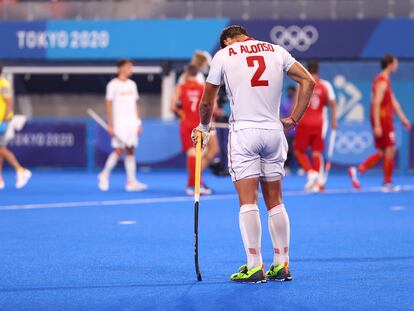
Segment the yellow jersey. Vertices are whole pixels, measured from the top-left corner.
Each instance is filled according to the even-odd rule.
[[[7,106],[6,104],[5,97],[11,97],[11,86],[9,81],[4,78],[0,76],[0,123],[2,123],[4,119],[8,121],[12,118],[13,114],[11,111],[6,117],[5,115]]]

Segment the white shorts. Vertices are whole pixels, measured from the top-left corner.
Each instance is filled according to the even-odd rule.
[[[237,181],[242,179],[260,177],[261,180],[270,181],[275,181],[280,179],[285,175],[284,164],[287,158],[288,144],[283,130],[260,129],[252,128],[248,128],[235,131],[230,130],[228,144],[228,155],[229,171],[233,181]]]
[[[134,125],[132,126],[124,126],[116,128],[115,129],[115,136],[117,137],[113,137],[111,142],[112,148],[121,148],[132,147],[136,148],[138,145],[138,126]]]

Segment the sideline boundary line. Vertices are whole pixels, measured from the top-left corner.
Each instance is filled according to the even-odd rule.
[[[66,208],[75,207],[111,206],[122,206],[164,203],[181,202],[189,202],[194,199],[190,196],[179,196],[175,197],[164,197],[152,198],[130,199],[109,200],[95,201],[64,202],[50,203],[23,204],[5,205],[0,205],[0,211],[40,209]],[[375,193],[382,193],[381,187],[368,187],[360,190],[346,189],[329,189],[321,193],[306,192],[301,190],[286,191],[282,193],[285,197],[304,196],[329,195],[342,194],[352,194]],[[221,195],[217,195],[205,196],[201,199],[204,201],[227,200],[237,199],[237,194],[225,194]],[[414,191],[414,185],[403,185],[400,192],[391,192],[388,194],[396,194]]]

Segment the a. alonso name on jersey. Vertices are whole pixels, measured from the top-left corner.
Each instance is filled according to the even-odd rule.
[[[265,51],[269,51],[274,52],[274,48],[273,45],[265,42],[263,43],[256,43],[258,44],[247,46],[249,45],[243,45],[243,44],[239,46],[239,50],[238,52],[232,47],[229,48],[229,56],[237,55],[239,53],[253,54]]]

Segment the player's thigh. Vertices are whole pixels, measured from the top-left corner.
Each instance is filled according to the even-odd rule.
[[[321,153],[324,151],[325,145],[324,141],[322,128],[320,129],[318,129],[312,132],[311,139],[310,138],[311,144],[310,142],[312,152],[317,152]]]
[[[276,181],[281,179],[285,175],[284,164],[287,158],[288,144],[285,136],[283,131],[279,130],[262,130],[262,135],[261,135],[263,139],[262,144],[263,148],[260,153],[261,161],[261,172],[260,176],[262,181]]]
[[[112,139],[111,144],[114,149],[119,148],[125,149],[126,148],[136,148],[138,145],[138,130],[137,126],[131,126],[124,126],[116,128],[114,133],[115,135]]]
[[[236,189],[238,193],[240,206],[247,204],[257,204],[258,202],[258,187],[259,179],[258,177],[255,177],[251,178],[245,178],[234,182]]]
[[[244,130],[230,131],[228,143],[228,161],[229,171],[233,181],[236,181],[248,178],[260,177],[261,172],[261,168],[259,151],[260,139],[256,130],[254,129],[242,129]]]
[[[266,206],[267,209],[269,210],[278,205],[283,203],[282,194],[282,180],[271,181],[267,181],[261,180],[260,182],[263,196]]]

